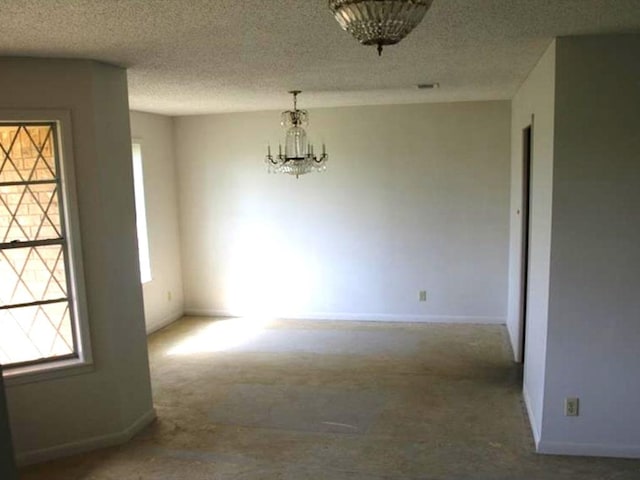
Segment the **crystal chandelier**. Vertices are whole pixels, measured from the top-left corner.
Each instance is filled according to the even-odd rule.
[[[283,111],[281,118],[281,125],[287,129],[285,141],[284,155],[280,144],[278,155],[272,155],[269,144],[265,160],[269,173],[284,173],[297,176],[313,171],[322,171],[326,170],[327,155],[325,145],[322,145],[322,152],[318,158],[314,152],[313,144],[307,143],[306,132],[302,126],[308,125],[308,111],[297,109],[297,96],[301,91],[296,90],[288,92],[293,95],[294,110]]]
[[[349,32],[363,45],[377,45],[378,55],[382,54],[383,46],[396,44],[411,32],[421,21],[434,0],[329,0],[329,7],[336,19],[343,29]]]

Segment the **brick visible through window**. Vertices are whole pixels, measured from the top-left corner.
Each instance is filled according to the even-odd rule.
[[[75,357],[77,352],[69,284],[68,248],[64,222],[58,141],[55,122],[47,123],[0,123],[0,363],[6,365],[22,365],[56,359]]]

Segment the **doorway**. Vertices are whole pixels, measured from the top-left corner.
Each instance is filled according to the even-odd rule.
[[[529,126],[525,127],[522,132],[522,197],[521,228],[522,233],[521,242],[521,279],[520,283],[521,287],[520,296],[520,351],[519,360],[523,364],[525,360],[527,321],[528,288],[530,235],[531,233],[530,222],[531,188],[532,135],[533,121]]]

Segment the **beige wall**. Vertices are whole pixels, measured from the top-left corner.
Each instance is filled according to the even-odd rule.
[[[629,457],[640,458],[640,416],[637,411],[640,389],[638,381],[640,332],[640,301],[637,294],[640,234],[640,177],[637,160],[640,149],[640,63],[640,35],[561,37],[552,44],[513,100],[512,145],[512,219],[509,316],[508,325],[513,344],[519,341],[518,329],[520,233],[516,211],[521,205],[521,165],[520,134],[534,113],[532,226],[526,350],[524,370],[524,393],[539,453]],[[564,400],[569,397],[580,398],[579,416],[564,416]]]
[[[512,101],[511,143],[511,195],[509,265],[509,306],[507,323],[515,356],[519,358],[521,341],[520,308],[521,296],[520,292],[522,224],[522,177],[523,173],[522,130],[532,124],[531,193],[530,217],[531,221],[527,324],[526,338],[527,344],[524,371],[524,393],[536,441],[539,439],[542,422],[547,333],[550,248],[551,242],[551,220],[553,169],[553,143],[555,96],[555,43],[553,41]]]
[[[2,58],[0,62],[0,109],[66,109],[71,113],[74,158],[87,303],[94,364],[90,370],[72,376],[7,386],[8,403],[16,453],[22,462],[34,461],[121,441],[153,417],[143,313],[142,294],[139,281],[131,164],[131,143],[127,94],[126,72],[122,69],[89,61]]]
[[[138,112],[131,112],[131,128],[133,140],[141,142],[146,210],[152,280],[143,286],[146,327],[148,333],[156,330],[179,318],[184,310],[184,306],[178,221],[177,182],[176,169],[174,158],[173,123],[171,117]]]
[[[506,312],[509,180],[509,136],[510,106],[508,102],[465,103],[319,109],[311,111],[309,132],[317,147],[325,141],[331,158],[325,173],[295,177],[267,174],[263,161],[268,141],[275,150],[283,135],[278,112],[266,112],[183,117],[174,119],[179,182],[183,269],[185,285],[185,307],[188,312],[242,315],[256,313],[303,318],[433,321],[505,322]],[[428,302],[418,303],[418,290],[427,290]]]
[[[640,163],[640,35],[609,36],[566,37],[557,39],[556,101],[555,116],[552,231],[547,356],[543,426],[540,448],[542,452],[633,457],[640,458],[640,412],[637,407],[640,402],[640,297],[638,293],[640,266]],[[580,397],[580,416],[564,417],[563,402],[566,397]]]

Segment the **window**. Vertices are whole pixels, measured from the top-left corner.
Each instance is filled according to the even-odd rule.
[[[81,271],[74,267],[71,245],[68,233],[71,216],[66,204],[69,197],[65,180],[66,167],[62,164],[61,151],[60,122],[0,122],[0,363],[7,367],[25,367],[69,360],[87,361],[88,348],[87,339],[81,338],[79,317],[84,308],[80,306]]]
[[[141,280],[143,284],[152,281],[147,225],[144,186],[141,146],[139,143],[133,143],[132,147],[134,190],[135,198],[136,220],[137,233]]]

